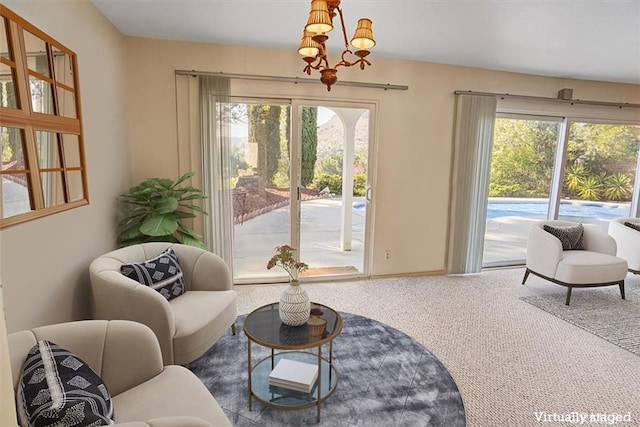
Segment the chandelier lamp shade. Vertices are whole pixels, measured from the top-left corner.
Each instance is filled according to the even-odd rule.
[[[366,17],[358,20],[357,27],[351,40],[351,44],[356,50],[352,51],[349,45],[342,10],[340,6],[340,0],[312,0],[308,18],[298,50],[306,64],[303,71],[310,75],[312,70],[318,70],[320,74],[320,80],[327,86],[327,90],[331,91],[331,87],[337,80],[337,67],[350,67],[358,64],[363,71],[366,66],[372,64],[365,58],[370,54],[369,49],[375,46],[372,29],[372,21]],[[345,46],[339,62],[331,67],[327,57],[326,41],[330,38],[327,34],[334,29],[333,20],[336,16],[339,16]]]

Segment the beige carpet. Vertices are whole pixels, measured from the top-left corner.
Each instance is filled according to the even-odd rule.
[[[582,293],[579,302],[566,306],[564,295],[554,294],[525,296],[521,299],[539,308],[636,354],[640,357],[640,287],[630,287],[626,290],[625,300],[622,300],[618,286],[608,286],[610,287],[595,288],[587,292]]]
[[[472,427],[515,426],[565,426],[569,423],[552,420],[573,413],[631,416],[631,421],[617,424],[623,426],[640,426],[640,358],[634,354],[521,300],[522,295],[564,294],[566,289],[532,276],[525,286],[520,285],[523,269],[490,270],[479,275],[418,277],[303,284],[313,300],[340,310],[369,317],[399,329],[421,342],[443,362],[455,380],[463,396],[468,425]],[[237,286],[240,313],[247,313],[261,305],[277,300],[284,285]],[[593,289],[575,289],[571,303],[577,306]],[[628,275],[627,289],[640,289],[640,277]]]

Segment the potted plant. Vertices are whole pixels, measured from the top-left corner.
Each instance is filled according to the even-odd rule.
[[[191,186],[179,187],[182,183],[195,175],[193,172],[188,172],[175,181],[170,179],[154,178],[149,178],[132,188],[126,193],[120,195],[125,216],[119,223],[118,245],[122,247],[145,242],[161,241],[181,243],[206,249],[201,235],[184,224],[183,220],[196,217],[195,213],[207,214],[203,209],[192,202],[206,198],[199,189]]]
[[[288,245],[282,245],[275,248],[276,253],[269,261],[267,265],[267,270],[276,266],[280,267],[286,271],[290,279],[289,286],[283,290],[280,297],[279,310],[279,315],[282,322],[287,325],[292,326],[297,326],[304,325],[309,320],[310,314],[310,301],[307,293],[299,284],[299,275],[309,267],[306,263],[296,260],[294,256],[296,249]]]

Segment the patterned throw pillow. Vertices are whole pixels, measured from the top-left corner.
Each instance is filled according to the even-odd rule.
[[[171,247],[157,256],[140,263],[122,264],[120,273],[142,284],[149,286],[163,295],[168,301],[185,293],[185,285],[183,279],[183,274],[180,268],[177,256]]]
[[[583,235],[584,229],[583,225],[580,223],[574,226],[560,226],[556,227],[547,225],[543,226],[544,230],[558,238],[562,244],[563,250],[584,250]]]
[[[629,227],[638,231],[640,231],[640,223],[636,223],[628,222],[628,221],[623,224],[628,227]]]
[[[22,427],[30,426],[64,426],[93,427],[113,424],[114,416],[112,400],[104,383],[96,373],[75,354],[49,341],[39,341],[29,352],[23,367],[16,396],[18,417]]]

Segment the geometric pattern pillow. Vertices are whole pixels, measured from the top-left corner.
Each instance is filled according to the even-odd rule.
[[[78,357],[69,351],[48,341],[39,341],[29,352],[23,366],[16,398],[20,426],[94,426],[112,425],[114,417],[112,401],[109,393],[104,383],[96,373]]]
[[[168,301],[185,293],[185,285],[183,279],[183,274],[180,268],[177,257],[172,248],[169,248],[157,256],[140,263],[122,264],[120,273],[142,284],[149,286],[163,295]]]
[[[544,230],[550,233],[559,239],[562,244],[563,250],[584,250],[583,235],[584,229],[583,225],[580,223],[574,226],[560,226],[556,227],[547,225],[543,226]]]
[[[640,231],[640,223],[625,222],[624,225],[633,229]]]

